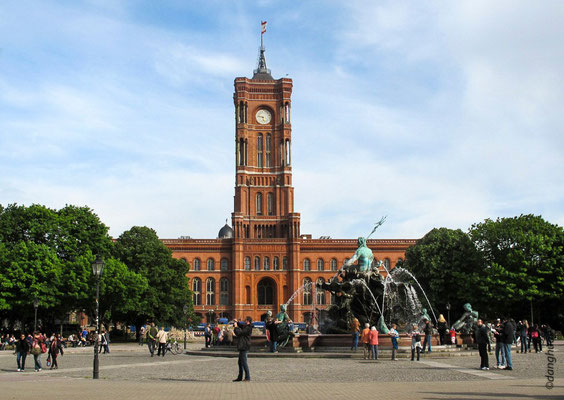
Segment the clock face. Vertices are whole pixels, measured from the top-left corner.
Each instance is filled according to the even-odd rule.
[[[259,124],[268,124],[271,120],[271,114],[268,110],[264,109],[260,109],[256,114],[256,119]]]

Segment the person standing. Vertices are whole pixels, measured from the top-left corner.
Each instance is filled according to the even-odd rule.
[[[413,324],[412,326],[411,339],[412,337],[411,348],[411,361],[414,361],[415,351],[417,354],[417,361],[420,361],[421,343],[421,332],[420,332],[417,324]]]
[[[519,334],[521,343],[521,353],[527,353],[528,349],[530,353],[530,348],[528,347],[527,336],[529,328],[529,325],[527,320],[523,320],[521,324],[518,327]]]
[[[552,346],[552,329],[546,324],[542,324],[540,328],[540,332],[541,332],[546,341],[546,345],[548,346]]]
[[[49,346],[49,356],[51,359],[51,365],[50,369],[58,369],[58,366],[57,359],[59,352],[63,357],[64,353],[63,347],[60,341],[56,335],[54,335],[51,342]]]
[[[440,345],[444,345],[448,343],[446,343],[446,338],[448,331],[447,321],[446,320],[442,314],[440,314],[438,320],[438,327],[437,325],[440,341]]]
[[[208,322],[205,327],[204,329],[205,345],[206,348],[210,347],[212,339],[212,331],[210,326]]]
[[[270,351],[273,353],[277,352],[277,345],[278,335],[277,326],[275,318],[273,318],[271,314],[268,317],[265,325],[267,330],[268,330],[270,342]]]
[[[506,364],[505,370],[512,370],[512,361],[511,348],[513,343],[514,331],[514,327],[512,323],[504,318],[503,331],[504,352]]]
[[[425,353],[425,350],[428,344],[428,352],[431,353],[431,342],[433,327],[428,319],[425,319],[425,325],[423,330],[424,334],[424,339],[422,353]]]
[[[30,345],[26,339],[25,334],[22,333],[19,340],[16,343],[16,350],[15,348],[17,359],[17,371],[22,373],[25,369],[25,361],[28,354],[30,350]]]
[[[501,369],[505,368],[505,359],[504,340],[503,327],[501,324],[501,320],[497,318],[497,321],[493,331],[495,338],[495,346],[496,364],[496,368]]]
[[[104,340],[103,338],[104,348],[104,354],[108,353],[109,355],[110,351],[109,347],[110,341],[110,336],[109,331],[105,331],[103,334]]]
[[[352,334],[352,343],[351,350],[355,352],[357,351],[358,347],[360,331],[360,323],[358,319],[357,318],[353,318],[353,320],[351,324]]]
[[[158,332],[156,336],[157,339],[159,344],[157,356],[162,355],[164,358],[166,351],[166,345],[168,337],[168,333],[164,331],[164,326],[161,326],[161,328]]]
[[[489,361],[488,357],[487,348],[489,341],[488,330],[486,325],[484,325],[482,320],[478,319],[477,323],[477,327],[475,329],[475,336],[476,342],[478,346],[481,362],[480,369],[485,370],[489,370]]]
[[[148,345],[151,356],[152,357],[154,356],[155,348],[157,342],[157,338],[158,331],[153,321],[147,333],[148,339]]]
[[[243,372],[245,377],[244,381],[251,381],[248,363],[248,351],[250,350],[252,329],[252,318],[248,315],[245,322],[238,322],[236,318],[234,321],[234,327],[235,325],[234,333],[237,338],[237,350],[239,351],[238,364],[239,371],[237,378],[232,381],[239,382],[243,380]]]
[[[399,334],[396,329],[396,324],[392,324],[392,328],[390,329],[388,334],[391,336],[392,348],[392,359],[393,361],[397,361],[396,353],[398,349],[398,344]]]
[[[370,358],[370,327],[369,323],[366,323],[364,328],[362,332],[362,335],[361,340],[363,344],[363,356],[365,360]]]
[[[542,345],[541,334],[538,328],[538,324],[536,324],[531,328],[530,333],[533,343],[534,348],[536,353],[541,352],[542,352]]]
[[[378,337],[379,333],[374,325],[373,327],[372,325],[369,336],[369,341],[371,353],[371,359],[376,360],[378,360]]]
[[[146,335],[146,329],[144,324],[143,326],[141,326],[139,333],[139,345],[142,346],[144,341],[145,333]]]
[[[42,336],[39,332],[35,332],[33,338],[33,343],[31,347],[31,353],[34,357],[35,368],[35,372],[38,372],[42,370],[41,360],[40,359],[42,352],[42,345],[44,345]]]

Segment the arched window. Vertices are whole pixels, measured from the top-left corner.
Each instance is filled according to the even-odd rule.
[[[263,205],[262,196],[262,192],[261,194],[260,192],[256,194],[256,211],[257,215],[262,215],[263,211]]]
[[[220,305],[229,305],[229,281],[227,278],[224,278],[220,279]]]
[[[265,157],[266,155],[265,161],[266,167],[270,167],[271,165],[271,136],[272,135],[268,134],[266,136],[266,152]]]
[[[384,261],[384,265],[387,270],[391,269],[390,268],[390,260],[389,258],[385,258]]]
[[[256,256],[254,260],[254,269],[256,270],[260,270],[260,257]]]
[[[288,259],[285,255],[283,258],[283,261],[282,266],[283,270],[288,270]]]
[[[311,269],[311,263],[309,259],[307,258],[305,259],[304,260],[304,264],[303,262],[304,267],[304,271],[310,271]]]
[[[316,300],[317,304],[321,305],[325,305],[326,303],[326,297],[325,290],[318,288],[317,287],[316,294]],[[326,281],[321,277],[317,279],[317,284],[320,285],[321,285]]]
[[[273,270],[279,270],[279,259],[276,255],[273,259]]]
[[[215,305],[215,280],[212,278],[208,278],[206,281],[206,304],[209,305]]]
[[[208,271],[214,271],[215,267],[215,262],[213,258],[209,258],[207,261],[207,265]]]
[[[269,216],[274,215],[274,202],[273,195],[272,193],[268,193],[267,196],[267,212]]]
[[[193,300],[193,304],[196,305],[201,305],[201,280],[198,278],[194,278],[192,282]]]
[[[201,260],[199,258],[195,258],[197,259],[194,259],[194,271],[200,271],[201,269]]]
[[[220,267],[221,271],[227,271],[228,269],[228,262],[227,258],[222,258],[220,262]]]
[[[245,257],[244,262],[244,269],[247,270],[251,270],[251,261],[250,257],[246,256],[248,257]]]
[[[270,270],[270,258],[266,256],[263,261],[264,265],[264,270]]]
[[[332,258],[330,262],[330,265],[331,271],[337,271],[337,260],[334,258]]]
[[[319,271],[323,271],[324,269],[324,260],[320,258],[317,261],[317,270]]]
[[[257,166],[259,167],[263,167],[263,135],[259,133],[257,140]]]
[[[303,305],[311,305],[312,303],[312,282],[310,278],[305,278],[303,281],[304,288],[303,293]]]
[[[257,288],[257,295],[258,305],[273,305],[275,301],[274,295],[275,293],[275,284],[273,280],[269,278],[264,278],[258,283]]]

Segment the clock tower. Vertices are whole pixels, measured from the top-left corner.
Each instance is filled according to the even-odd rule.
[[[242,77],[236,78],[234,83],[236,170],[234,204],[232,223],[235,239],[264,239],[269,238],[290,239],[298,239],[300,235],[300,214],[294,212],[294,189],[292,185],[291,154],[291,106],[292,80],[288,78],[274,79],[266,65],[265,50],[261,44],[258,66],[251,79]]]

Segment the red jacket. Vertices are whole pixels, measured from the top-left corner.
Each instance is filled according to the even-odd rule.
[[[378,334],[379,334],[377,330],[371,330],[369,336],[369,344],[374,345],[378,345]]]

